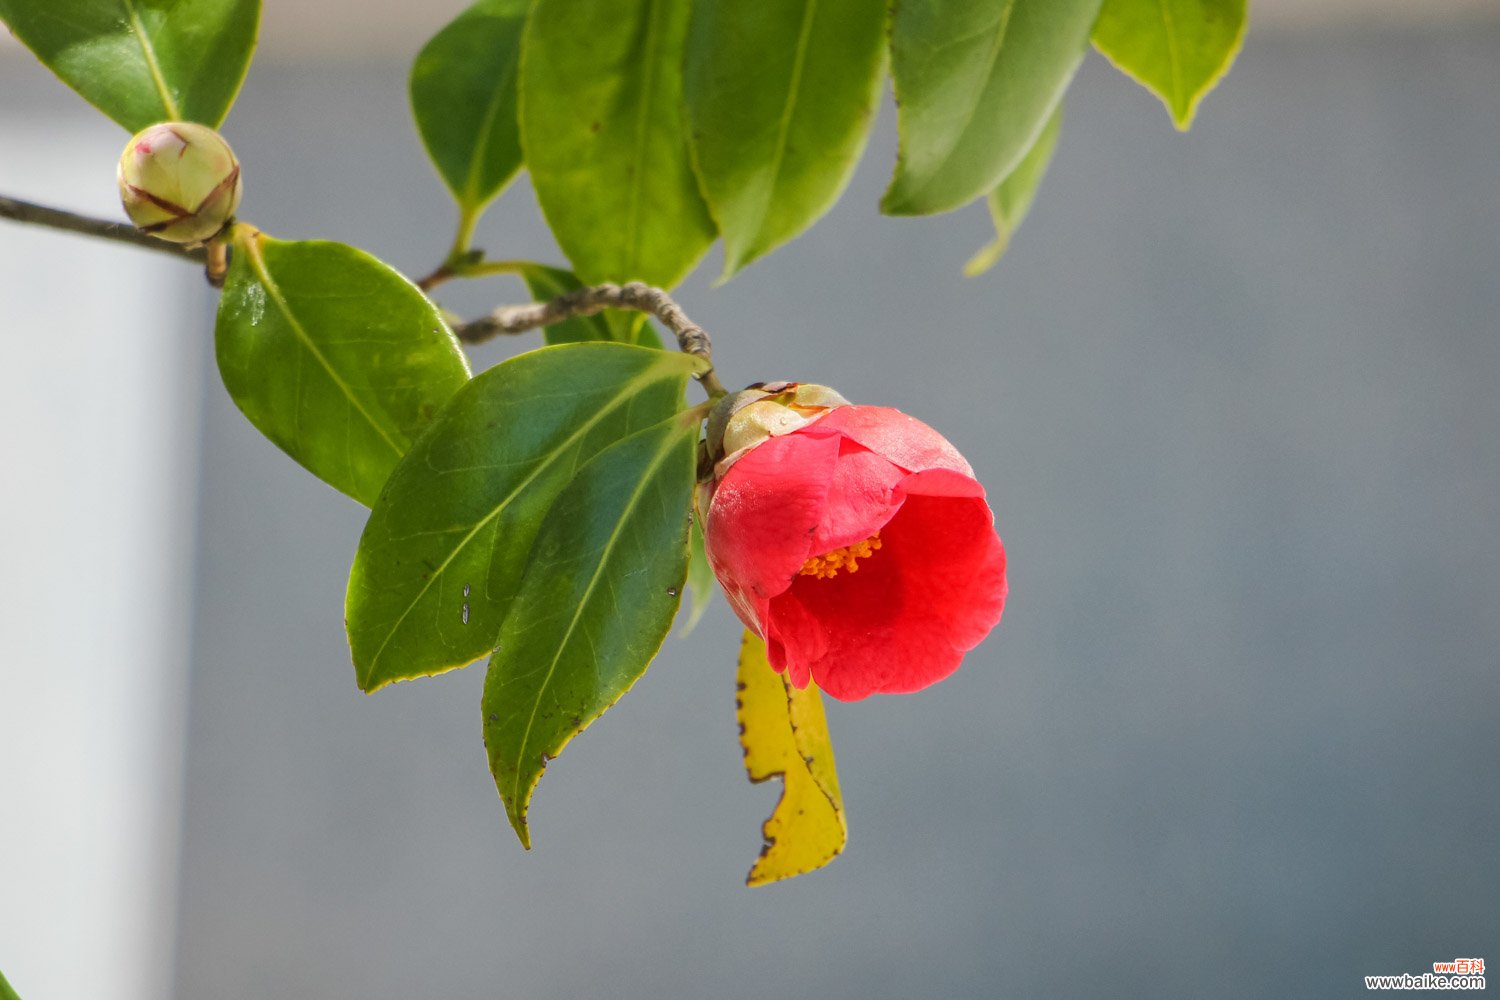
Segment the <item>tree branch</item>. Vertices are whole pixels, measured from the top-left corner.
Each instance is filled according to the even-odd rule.
[[[207,251],[201,247],[191,249],[150,236],[127,224],[89,217],[0,195],[0,217],[22,222],[130,244],[203,264],[207,261]]]
[[[575,317],[593,315],[608,308],[631,310],[649,313],[672,331],[682,352],[702,358],[713,365],[711,340],[707,332],[689,319],[678,304],[663,290],[636,281],[622,285],[606,284],[578,289],[548,301],[526,305],[499,307],[486,316],[458,327],[455,332],[464,343],[483,342],[499,335],[511,335],[554,324]],[[711,396],[721,395],[726,391],[711,368],[697,379]]]

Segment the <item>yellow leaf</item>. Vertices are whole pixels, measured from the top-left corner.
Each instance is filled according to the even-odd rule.
[[[737,712],[747,773],[754,783],[781,776],[784,783],[782,797],[761,830],[766,843],[747,877],[748,886],[757,886],[803,874],[824,866],[841,852],[847,840],[847,826],[821,696],[814,683],[801,691],[791,687],[768,663],[763,641],[747,630],[739,654]]]

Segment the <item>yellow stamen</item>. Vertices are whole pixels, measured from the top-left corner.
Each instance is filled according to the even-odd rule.
[[[834,550],[825,554],[809,558],[799,571],[800,575],[812,576],[821,579],[833,579],[842,568],[850,573],[858,572],[859,567],[858,560],[870,558],[874,552],[882,547],[878,530],[873,536],[860,542]]]

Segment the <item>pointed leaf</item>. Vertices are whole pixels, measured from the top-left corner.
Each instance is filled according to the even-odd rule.
[[[242,225],[235,232],[233,258],[218,309],[215,343],[221,377],[235,403],[262,433],[315,475],[362,503],[372,506],[389,474],[415,438],[448,399],[469,379],[467,364],[454,337],[431,302],[402,275],[368,254],[343,244],[321,241],[279,242]]]
[[[131,133],[163,120],[192,121],[215,127],[223,121],[239,90],[253,52],[260,13],[260,0],[0,0],[0,18],[60,79]]]
[[[410,79],[411,104],[421,138],[438,171],[464,212],[475,216],[516,175],[522,164],[516,104],[516,86],[521,34],[530,0],[479,0],[447,25],[426,44],[414,62]]]
[[[478,375],[453,398],[394,471],[364,530],[352,569],[346,603],[346,621],[359,687],[370,692],[390,683],[464,666],[490,652],[523,576],[528,555],[546,514],[581,465],[623,437],[668,418],[680,407],[687,379],[703,365],[690,356],[615,344],[590,344],[545,348],[512,358]]]
[[[1105,0],[1092,34],[1094,45],[1116,66],[1156,95],[1165,105],[1179,131],[1189,129],[1200,101],[1227,73],[1242,44],[1247,19],[1246,0]]]
[[[848,183],[873,125],[885,62],[886,0],[695,0],[687,51],[685,94],[695,166],[713,216],[724,237],[726,279],[747,264],[800,234],[832,206]]]
[[[841,852],[847,840],[847,827],[821,695],[814,683],[800,690],[786,684],[784,675],[773,671],[767,659],[763,640],[746,630],[739,655],[737,712],[748,777],[758,783],[777,776],[783,779],[783,794],[762,829],[765,844],[747,879],[747,886],[758,886],[822,868]]]
[[[545,341],[549,345],[600,341],[633,344],[660,349],[662,342],[644,314],[611,309],[589,316],[574,317],[544,328]],[[570,271],[543,265],[529,265],[520,273],[535,301],[546,301],[585,286]]]
[[[688,519],[700,418],[685,412],[620,441],[585,465],[553,506],[536,541],[519,592],[502,626],[487,676],[482,700],[485,739],[491,770],[511,823],[526,848],[531,844],[526,818],[530,799],[548,761],[626,692],[645,670],[669,631],[687,571]]]
[[[933,214],[954,209],[995,188],[1034,144],[1083,57],[1100,0],[895,0],[892,36],[892,70],[898,106],[899,151],[895,174],[880,206],[885,213],[895,215]]]
[[[536,0],[526,27],[520,81],[520,113],[522,144],[537,197],[551,229],[580,279],[588,283],[635,280],[672,288],[693,268],[716,235],[690,166],[682,104],[682,66],[689,5],[679,0]]]
[[[964,276],[973,277],[991,268],[1000,258],[1008,246],[1010,238],[1026,216],[1055,150],[1062,119],[1062,106],[1059,104],[1031,149],[1012,172],[987,198],[987,205],[997,233],[995,240],[979,250],[964,266]]]
[[[706,554],[704,537],[698,519],[693,517],[690,531],[690,559],[686,584],[692,607],[677,631],[680,637],[686,637],[694,630],[711,603],[717,581]]]

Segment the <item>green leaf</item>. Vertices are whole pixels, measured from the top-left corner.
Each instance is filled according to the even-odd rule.
[[[800,691],[786,683],[785,676],[774,671],[767,660],[764,642],[748,630],[744,633],[737,670],[737,712],[746,769],[751,781],[759,783],[778,776],[783,779],[783,794],[762,829],[765,844],[746,881],[752,887],[801,875],[825,866],[842,851],[847,841],[847,825],[820,692],[813,682]]]
[[[342,244],[320,241],[287,242],[267,238],[246,225],[235,230],[233,258],[219,305],[216,326],[217,361],[225,385],[237,405],[262,433],[319,478],[366,505],[373,505],[391,470],[443,404],[469,379],[468,367],[457,342],[432,303],[404,277],[372,256]]]
[[[417,127],[429,155],[466,217],[476,217],[516,174],[522,164],[516,108],[516,85],[521,33],[529,4],[528,0],[479,0],[446,26],[425,45],[415,60],[410,77],[410,96]]]
[[[550,345],[599,341],[625,343],[660,349],[662,342],[644,314],[608,309],[590,316],[575,317],[544,328],[545,342]],[[528,264],[520,271],[530,293],[536,301],[546,301],[585,286],[571,272],[558,268],[535,264]]]
[[[353,565],[346,603],[346,621],[359,687],[368,692],[398,680],[430,675],[464,666],[491,651],[520,582],[541,523],[579,466],[624,436],[668,418],[680,407],[688,378],[705,366],[692,356],[614,344],[588,344],[544,348],[508,360],[480,374],[457,393],[393,473],[365,528]]]
[[[885,62],[886,0],[695,0],[687,50],[685,92],[694,162],[712,214],[725,240],[725,278],[804,231],[833,205],[850,179],[874,121]]]
[[[525,847],[529,848],[528,803],[545,767],[569,741],[618,700],[643,673],[669,631],[687,571],[689,502],[694,480],[694,455],[700,424],[697,414],[686,412],[622,440],[586,464],[552,507],[537,539],[519,591],[501,629],[486,679],[482,701],[485,740],[492,772],[511,823]]]
[[[217,127],[224,119],[242,83],[254,48],[261,0],[0,0],[0,20],[66,84],[132,133],[162,120],[191,121]]]
[[[549,225],[580,279],[587,283],[636,280],[670,289],[691,270],[715,238],[715,230],[691,169],[682,106],[682,65],[689,7],[683,0],[536,0],[525,30],[520,81],[521,140],[537,197]]]
[[[1179,131],[1189,129],[1200,101],[1227,73],[1242,44],[1247,20],[1246,0],[1105,0],[1092,34],[1094,45],[1116,66],[1156,95],[1164,103]]]
[[[1060,104],[1050,118],[1039,137],[1018,165],[987,198],[987,205],[997,233],[995,240],[979,250],[964,266],[964,276],[973,277],[991,268],[1005,252],[1010,239],[1029,211],[1037,190],[1055,151],[1063,114]]]
[[[892,37],[892,70],[898,106],[899,153],[894,177],[881,202],[882,212],[894,215],[932,214],[951,210],[995,189],[1035,143],[1083,57],[1100,0],[895,0]]]
[[[0,1000],[20,1000],[19,997],[1,972],[0,974]]]
[[[676,633],[682,637],[689,635],[697,626],[712,600],[716,585],[716,577],[707,557],[703,533],[698,520],[695,516],[690,529],[690,558],[686,585],[693,606]]]

